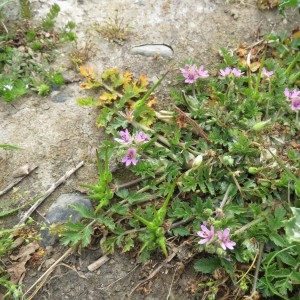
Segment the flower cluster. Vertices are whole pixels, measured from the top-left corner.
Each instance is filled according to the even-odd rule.
[[[229,238],[230,232],[230,228],[226,228],[224,231],[218,231],[216,236],[214,226],[210,226],[210,228],[208,228],[208,226],[206,222],[205,221],[201,227],[202,231],[197,231],[197,235],[201,238],[198,243],[200,244],[204,244],[209,242],[216,241],[218,245],[220,245],[223,250],[229,249],[232,250],[236,244],[236,243],[230,240]]]
[[[230,67],[226,67],[223,71],[222,68],[219,72],[219,74],[223,77],[229,76],[231,74],[235,77],[239,77],[243,74],[245,73],[240,71],[242,70],[240,70],[235,68],[231,69]]]
[[[284,93],[287,99],[291,101],[291,109],[294,110],[300,110],[300,91],[295,89],[290,91],[289,89],[285,88]]]
[[[188,83],[192,84],[199,78],[205,78],[209,77],[209,74],[207,70],[204,70],[204,66],[203,65],[198,68],[197,67],[195,64],[191,65],[186,64],[184,68],[180,68],[180,70],[185,79],[185,82]]]
[[[129,132],[128,129],[123,130],[125,131],[120,131],[119,134],[120,138],[115,138],[114,140],[124,145],[129,147],[125,156],[121,160],[126,166],[135,165],[138,163],[137,156],[137,152],[136,148],[133,147],[135,146],[146,142],[149,140],[149,136],[143,132],[141,131],[136,132],[135,137],[132,137]]]

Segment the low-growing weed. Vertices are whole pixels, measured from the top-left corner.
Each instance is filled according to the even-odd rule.
[[[295,34],[290,37],[271,36],[261,44],[256,45],[250,52],[244,48],[238,49],[236,56],[223,49],[219,52],[223,59],[219,70],[214,76],[203,66],[198,67],[196,63],[188,63],[179,68],[181,86],[170,91],[172,103],[168,111],[154,111],[155,97],[153,93],[162,80],[149,90],[147,77],[142,75],[137,79],[129,72],[123,73],[116,69],[107,70],[100,76],[90,67],[81,66],[80,71],[86,80],[80,87],[84,89],[106,90],[96,98],[91,96],[77,100],[82,105],[94,105],[101,109],[96,124],[114,137],[112,141],[105,141],[99,149],[107,149],[98,157],[99,185],[86,185],[91,191],[90,198],[95,200],[95,210],[88,212],[81,207],[77,207],[78,211],[91,222],[86,225],[82,223],[75,225],[68,223],[62,233],[64,244],[90,243],[95,224],[100,223],[104,234],[100,247],[107,253],[112,253],[117,245],[124,252],[131,250],[143,260],[149,259],[152,252],[158,251],[167,256],[184,243],[188,243],[193,253],[195,269],[203,274],[218,274],[218,280],[199,283],[195,293],[199,296],[209,295],[212,300],[228,294],[228,285],[232,285],[231,295],[240,298],[257,294],[292,299],[299,293],[299,230],[300,226],[299,189],[299,113],[300,107],[299,74],[299,38]],[[108,168],[109,158],[113,156],[136,176],[135,180],[123,183],[115,182]],[[99,163],[100,157],[105,162],[103,167]]]
[[[76,36],[74,32],[75,24],[69,21],[64,27],[59,30],[55,30],[55,20],[59,13],[60,9],[57,4],[52,5],[49,12],[43,19],[40,25],[33,25],[30,21],[30,3],[27,1],[20,1],[23,19],[18,22],[15,27],[8,30],[0,37],[0,97],[6,101],[10,102],[19,97],[26,94],[31,90],[36,92],[41,95],[45,95],[49,93],[53,87],[63,85],[64,81],[62,74],[58,71],[54,70],[50,67],[50,63],[53,62],[55,55],[55,49],[63,43],[76,40]]]
[[[131,27],[127,24],[125,24],[123,18],[120,18],[117,9],[114,18],[108,18],[108,19],[103,26],[97,23],[94,25],[94,29],[103,37],[109,41],[112,42],[122,45],[129,37],[131,32]]]

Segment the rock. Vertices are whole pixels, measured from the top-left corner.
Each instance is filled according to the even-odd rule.
[[[57,198],[55,202],[51,205],[45,217],[46,221],[46,225],[49,226],[53,224],[64,223],[70,220],[73,222],[79,222],[82,218],[80,214],[74,210],[71,206],[76,204],[80,204],[84,205],[87,209],[92,209],[92,205],[90,200],[86,199],[84,195],[80,194],[72,193],[74,194],[63,194]],[[58,236],[51,235],[48,228],[47,228],[40,231],[42,239],[41,243],[43,247],[46,247],[54,244],[58,240]]]
[[[52,91],[51,96],[52,103],[53,102],[58,103],[62,103],[68,101],[66,100],[70,99],[71,95],[69,93],[65,92],[61,92],[55,88],[60,88],[58,87],[52,86],[53,93]]]
[[[133,47],[130,51],[130,54],[135,55],[140,55],[149,57],[153,57],[160,56],[164,58],[172,58],[174,52],[171,46],[170,46],[163,44],[143,44],[145,45],[141,45]]]

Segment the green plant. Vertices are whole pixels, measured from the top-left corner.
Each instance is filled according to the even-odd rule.
[[[31,90],[36,91],[41,95],[45,95],[49,93],[52,85],[60,86],[64,84],[64,80],[61,73],[51,68],[50,64],[55,58],[53,50],[65,42],[75,41],[76,37],[74,32],[75,24],[69,21],[63,28],[58,31],[54,30],[55,19],[60,11],[59,6],[56,4],[51,7],[49,12],[40,25],[35,26],[29,22],[22,20],[22,24],[17,26],[18,30],[13,31],[1,36],[0,43],[0,97],[9,102],[27,93]],[[29,7],[29,1],[23,1],[24,8]]]
[[[113,141],[104,141],[98,156],[99,182],[95,185],[84,185],[91,190],[89,197],[95,201],[95,208],[88,211],[81,206],[75,208],[86,220],[78,224],[67,223],[61,233],[63,243],[84,246],[91,242],[91,236],[95,228],[102,228],[105,237],[101,241],[102,250],[106,253],[112,253],[117,246],[124,252],[131,250],[143,260],[149,259],[152,252],[157,250],[166,256],[183,245],[190,245],[192,255],[184,258],[188,261],[193,255],[196,271],[206,274],[220,273],[219,281],[208,280],[199,284],[198,297],[209,294],[212,299],[224,297],[222,285],[231,286],[231,293],[240,298],[258,293],[264,296],[280,296],[285,299],[295,297],[299,290],[299,261],[298,240],[294,237],[299,236],[299,175],[300,163],[298,149],[299,141],[297,112],[300,108],[299,100],[300,92],[297,88],[299,81],[299,57],[296,50],[299,44],[299,37],[272,36],[262,45],[257,45],[251,61],[245,57],[233,55],[224,48],[220,52],[223,59],[218,76],[210,76],[207,70],[190,61],[181,68],[177,87],[171,90],[172,103],[167,111],[156,111],[154,90],[162,83],[163,77],[150,89],[146,75],[136,78],[131,73],[109,68],[99,76],[91,67],[81,66],[80,71],[85,80],[80,87],[85,90],[103,91],[98,95],[93,94],[77,100],[79,104],[96,106],[101,110],[96,123],[113,137]],[[112,156],[122,163],[134,178],[126,182],[118,182],[112,175],[108,167]]]
[[[287,7],[288,8],[293,7],[298,8],[300,14],[300,1],[298,0],[280,0],[279,9],[279,11],[282,15]]]
[[[16,299],[14,300],[20,299],[23,295],[22,290],[21,292],[21,287],[22,286],[11,283],[10,278],[10,277],[6,272],[1,262],[0,271],[0,286],[5,287],[6,291],[5,295],[3,295],[3,299]],[[13,240],[12,240],[11,236],[15,231],[16,233],[17,229],[11,229],[7,230],[1,230],[0,233],[0,258],[4,257],[3,256],[8,254],[12,249]]]
[[[42,21],[42,23],[41,25],[44,30],[49,31],[53,30],[54,28],[55,20],[57,17],[60,11],[60,8],[58,4],[53,4],[50,9],[50,10]]]
[[[21,15],[23,19],[29,19],[31,18],[31,14],[30,1],[28,0],[19,0],[20,5],[21,9]]]
[[[127,24],[124,24],[124,20],[123,19],[119,17],[118,11],[116,9],[116,13],[114,17],[115,18],[110,18],[110,16],[104,25],[100,25],[96,23],[94,26],[95,30],[99,33],[105,38],[109,40],[110,42],[114,42],[118,44],[121,44],[129,38],[130,32],[131,27]]]

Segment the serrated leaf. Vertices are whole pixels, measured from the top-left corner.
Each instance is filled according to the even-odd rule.
[[[200,180],[199,182],[198,180],[198,184],[200,188],[200,189],[202,192],[203,193],[207,193],[207,190],[206,186],[202,180]]]
[[[147,109],[140,113],[140,119],[139,123],[145,126],[149,127],[154,123],[156,119],[156,115],[155,112],[146,105]]]
[[[290,278],[293,282],[293,284],[298,284],[299,286],[300,282],[300,272],[296,271],[297,270],[292,270],[291,274],[289,276]],[[296,265],[295,263],[294,267]]]
[[[283,296],[287,295],[288,291],[292,291],[293,288],[291,282],[290,284],[289,279],[287,276],[286,278],[279,280],[276,281],[274,285],[274,287],[278,290],[279,294]]]
[[[110,237],[106,238],[106,239],[102,244],[101,242],[101,247],[102,251],[106,254],[113,254],[114,252],[115,245],[116,241],[116,237],[114,236]]]
[[[212,183],[207,181],[206,184],[206,185],[208,189],[210,194],[213,196],[215,195],[215,191],[214,187]]]
[[[287,238],[287,239],[290,243],[295,242],[300,242],[300,208],[292,207],[291,206],[291,210],[294,216],[289,219],[289,220],[284,222],[284,226]]]
[[[85,98],[78,98],[76,101],[78,102],[76,103],[82,106],[95,106],[96,104],[96,103],[93,98],[94,97],[89,97]]]
[[[118,94],[115,92],[104,92],[103,94],[99,96],[98,101],[98,106],[100,107],[110,104],[117,99],[118,99]]]
[[[120,215],[124,215],[125,216],[129,214],[129,210],[128,207],[124,207],[124,206],[118,203],[117,203],[113,205],[110,209],[111,212],[116,213]]]
[[[142,193],[130,192],[127,197],[126,200],[127,200],[129,204],[136,204],[143,201],[147,199],[151,199],[153,196],[150,194],[146,193]]]
[[[139,87],[143,88],[147,87],[148,83],[148,79],[146,75],[142,74],[139,76],[139,78],[137,84]]]
[[[90,77],[94,78],[95,77],[95,73],[92,66],[89,66],[87,67],[83,65],[79,67],[80,72],[82,76],[86,77]]]
[[[203,258],[198,260],[194,265],[195,270],[202,273],[208,274],[212,274],[215,270],[221,266],[220,261],[217,257],[212,257],[208,258]]]
[[[101,112],[98,117],[96,123],[98,127],[104,127],[110,122],[112,118],[114,113],[113,113],[111,109],[107,107],[105,107],[101,109]]]
[[[182,236],[180,237],[188,236],[190,235],[190,231],[185,227],[178,227],[173,229],[172,230],[172,234],[173,232],[174,236]]]
[[[184,175],[181,180],[182,182],[181,190],[184,192],[195,191],[197,187],[198,184],[194,177],[195,176]]]
[[[129,190],[127,189],[120,189],[119,191],[118,189],[115,193],[117,196],[123,199],[126,199],[127,198],[129,194]]]
[[[123,253],[130,251],[134,246],[134,241],[131,236],[127,236],[124,241],[125,245],[122,250]]]
[[[62,237],[61,240],[63,245],[67,245],[69,244],[74,245],[81,241],[83,236],[82,233],[83,229],[84,231],[85,226],[79,222],[76,223],[68,222],[65,225],[65,229],[62,233]]]
[[[116,74],[118,74],[121,72],[116,68],[111,68],[106,70],[102,73],[101,78],[105,80],[110,79],[113,77],[116,77]]]
[[[281,268],[278,270],[273,271],[270,275],[270,277],[277,278],[285,278],[290,275],[290,270],[285,268]]]
[[[298,262],[297,261],[295,258],[285,251],[284,253],[278,253],[278,255],[277,255],[281,260],[284,263],[288,265],[293,266],[293,267],[297,265]]]
[[[112,218],[108,218],[102,215],[98,215],[100,216],[97,216],[96,220],[100,223],[101,223],[106,226],[112,231],[113,231],[115,227],[114,220]]]
[[[287,243],[285,239],[277,233],[276,232],[272,232],[269,236],[270,240],[274,242],[274,244],[278,246],[285,247]]]
[[[78,204],[70,206],[81,215],[81,217],[88,219],[94,219],[95,217],[93,209],[87,207],[86,205],[82,204]]]
[[[88,226],[87,226],[83,229],[82,234],[82,246],[85,247],[90,244],[91,240],[92,233],[92,229],[90,225]]]

